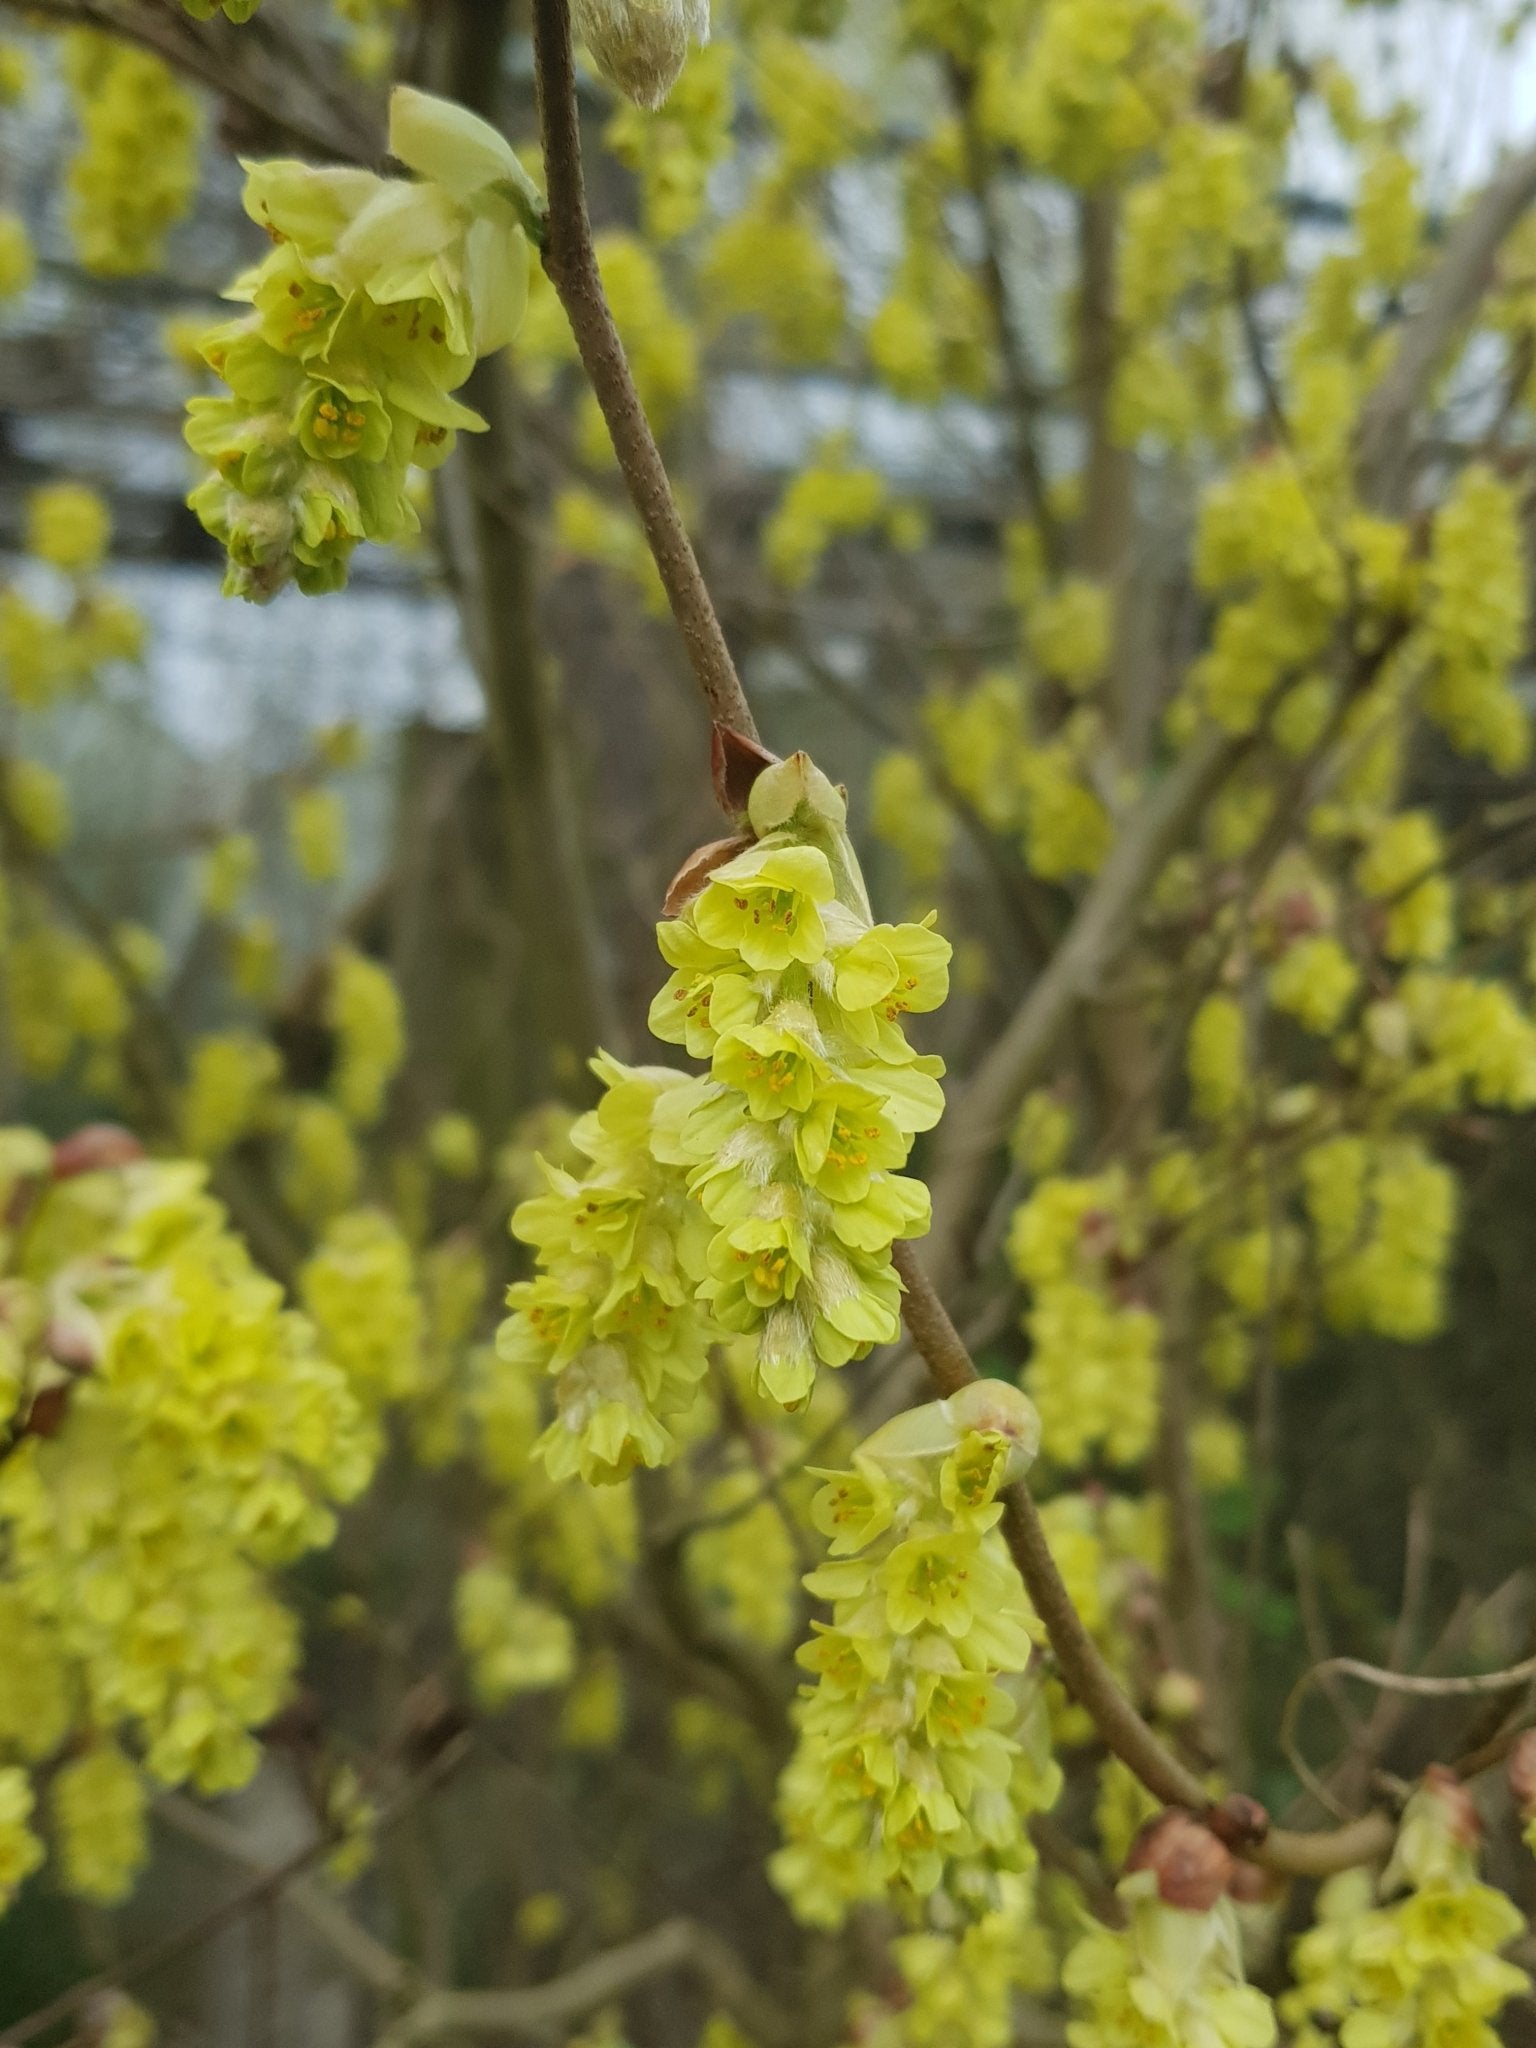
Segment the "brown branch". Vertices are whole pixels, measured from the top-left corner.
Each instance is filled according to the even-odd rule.
[[[337,1895],[305,1876],[295,1877],[282,1893],[281,1903],[293,1911],[359,1981],[381,1997],[396,1998],[413,1988],[414,1973],[410,1965],[351,1916]],[[168,1792],[155,1802],[155,1816],[184,1838],[261,1879],[268,1875],[267,1863],[240,1830],[183,1795]]]
[[[383,154],[382,108],[371,110],[324,77],[313,42],[276,16],[263,15],[240,27],[221,20],[198,23],[164,0],[4,0],[24,19],[90,29],[117,36],[152,52],[178,72],[247,112],[298,146],[323,158],[377,165]]]
[[[1514,155],[1449,232],[1437,263],[1426,283],[1418,311],[1400,328],[1392,363],[1363,408],[1356,437],[1357,473],[1362,494],[1387,510],[1400,506],[1410,479],[1413,450],[1408,429],[1462,327],[1492,282],[1498,249],[1536,197],[1536,146]]]
[[[1090,1716],[1102,1740],[1157,1799],[1205,1817],[1248,1860],[1287,1876],[1320,1876],[1377,1858],[1389,1848],[1394,1830],[1390,1817],[1375,1813],[1330,1833],[1304,1834],[1255,1828],[1248,1801],[1213,1802],[1201,1780],[1173,1755],[1124,1694],[1075,1607],[1054,1560],[1032,1496],[1022,1481],[1007,1489],[1002,1527],[1012,1556],[1055,1655],[1063,1684]],[[892,1257],[905,1289],[903,1314],[940,1395],[949,1396],[978,1378],[970,1355],[910,1245],[898,1242]]]
[[[1066,1033],[1075,1010],[1125,949],[1139,908],[1154,885],[1166,859],[1208,800],[1247,751],[1248,741],[1211,730],[1195,740],[1127,820],[1060,945],[947,1114],[939,1134],[933,1175],[934,1223],[929,1262],[937,1284],[946,1290],[965,1269],[967,1241],[985,1186],[988,1164],[1024,1094],[1043,1074]]]
[[[758,732],[686,530],[607,302],[595,255],[586,203],[568,0],[534,0],[535,64],[549,206],[544,266],[570,322],[583,365],[605,419],[621,471],[654,558],[695,675],[715,722],[755,739]]]
[[[668,1921],[546,1983],[526,1988],[430,1991],[381,2036],[376,2048],[411,2048],[449,2034],[504,2034],[548,2039],[550,2035],[658,1975],[676,1971],[689,1972],[761,2048],[787,2048],[801,2037],[798,2029],[750,1977],[733,1951],[710,1930],[694,1921],[680,1918]]]

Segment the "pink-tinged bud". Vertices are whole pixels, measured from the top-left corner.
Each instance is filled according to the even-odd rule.
[[[1229,1851],[1209,1828],[1179,1809],[1168,1809],[1145,1826],[1133,1845],[1126,1866],[1128,1873],[1147,1869],[1155,1874],[1159,1896],[1167,1905],[1200,1913],[1212,1909],[1227,1890],[1233,1877],[1234,1860]]]
[[[1481,1836],[1482,1822],[1471,1794],[1452,1769],[1444,1765],[1435,1764],[1428,1767],[1421,1781],[1421,1790],[1435,1799],[1444,1821],[1458,1845],[1465,1848],[1475,1847]]]
[[[99,1123],[82,1127],[55,1145],[53,1152],[53,1175],[56,1180],[71,1178],[84,1173],[121,1167],[145,1158],[145,1148],[137,1137],[125,1128],[110,1123]]]
[[[1507,1768],[1511,1793],[1522,1818],[1527,1821],[1536,1819],[1536,1729],[1530,1729],[1523,1734],[1509,1757]]]

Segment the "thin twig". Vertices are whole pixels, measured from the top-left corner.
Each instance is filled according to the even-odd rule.
[[[137,1981],[191,1953],[216,1934],[268,1900],[277,1899],[293,1880],[303,1875],[335,1847],[334,1833],[326,1831],[279,1863],[262,1871],[241,1889],[183,1927],[150,1944],[109,1969],[95,1973],[0,2032],[0,2048],[20,2048],[85,2008],[98,1994]],[[459,1766],[469,1752],[473,1733],[467,1731],[448,1744],[378,1814],[374,1827],[381,1832],[394,1824]]]
[[[376,2048],[410,2048],[452,2034],[503,2034],[544,2039],[654,1977],[676,1970],[695,1975],[713,1998],[763,2048],[787,2048],[800,2037],[797,2028],[747,1973],[734,1953],[714,1932],[691,1920],[679,1918],[665,1923],[539,1986],[507,1989],[430,1991],[379,2038]]]
[[[697,561],[609,309],[595,255],[585,197],[579,118],[568,0],[534,0],[535,67],[548,192],[548,228],[543,263],[570,322],[584,368],[605,419],[621,471],[654,558],[695,675],[716,722],[755,740],[757,729]]]

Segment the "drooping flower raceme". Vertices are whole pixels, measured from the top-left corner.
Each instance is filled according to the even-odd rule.
[[[1392,1861],[1381,1879],[1377,1905],[1367,1874],[1352,1871],[1330,1881],[1319,1897],[1317,1924],[1298,1939],[1292,1955],[1297,1984],[1281,2001],[1281,2015],[1295,2031],[1296,2048],[1320,2048],[1337,2037],[1341,2048],[1495,2048],[1500,2037],[1491,2023],[1509,2000],[1530,1990],[1527,1972],[1501,1958],[1499,1951],[1525,1929],[1524,1917],[1504,1893],[1479,1881],[1477,1871],[1478,1818],[1469,1796],[1447,1771],[1432,1769],[1405,1809]]]
[[[462,109],[401,86],[391,100],[390,149],[418,179],[386,179],[362,170],[281,161],[247,165],[245,208],[275,241],[274,251],[228,289],[253,310],[206,336],[202,352],[230,389],[228,396],[190,400],[187,441],[214,469],[189,500],[204,525],[229,551],[228,591],[263,602],[292,580],[310,593],[340,588],[359,540],[398,541],[420,526],[406,487],[410,466],[433,468],[445,458],[457,430],[482,428],[481,417],[453,396],[478,359],[503,347],[518,329],[526,297],[529,254],[524,226],[540,203],[512,148],[495,129]]]
[[[1038,1442],[1038,1421],[1027,1398],[1003,1382],[983,1381],[948,1400],[905,1413],[864,1442],[848,1471],[830,1474],[813,1507],[817,1527],[830,1539],[831,1557],[805,1581],[809,1592],[832,1603],[833,1615],[798,1655],[815,1679],[797,1707],[798,1744],[780,1782],[779,1810],[786,1841],[769,1868],[799,1918],[816,1925],[838,1926],[852,1903],[888,1894],[925,1899],[940,1887],[975,1910],[998,1904],[992,1875],[1030,1863],[1021,1816],[1052,1804],[1060,1785],[1038,1696],[1022,1699],[1003,1682],[1028,1664],[1033,1618],[998,1533],[1000,1487],[1027,1467]]]
[[[1207,1863],[1180,1843],[1162,1871],[1154,1865],[1135,1869],[1117,1888],[1128,1913],[1124,1929],[1095,1925],[1067,1955],[1061,1978],[1075,2009],[1066,2031],[1071,2048],[1119,2048],[1134,2041],[1141,2048],[1270,2048],[1278,2032],[1270,1999],[1245,1982],[1236,1910],[1221,1881],[1232,1860],[1218,1842],[1188,1816],[1170,1813],[1149,1825],[1144,1842],[1165,1823],[1180,1833],[1207,1837],[1212,1854]]]
[[[27,1855],[4,1840],[7,1821],[25,1821],[24,1802],[4,1790],[28,1765],[51,1766],[50,1806],[67,1886],[95,1899],[121,1897],[144,1850],[142,1768],[153,1779],[217,1792],[245,1782],[261,1755],[252,1733],[282,1705],[298,1659],[297,1627],[268,1586],[267,1571],[330,1539],[334,1504],[358,1493],[371,1472],[378,1442],[307,1319],[284,1308],[281,1288],[256,1270],[192,1163],[138,1160],[128,1133],[97,1129],[53,1148],[31,1131],[0,1132],[0,1187],[10,1225],[0,1295],[0,1420],[8,1445],[0,1481],[0,1904]]]
[[[676,1446],[664,1419],[685,1409],[706,1369],[711,1320],[697,1300],[709,1232],[702,1213],[688,1198],[682,1172],[659,1156],[674,1147],[657,1134],[672,1121],[691,1083],[668,1069],[627,1067],[602,1055],[593,1064],[606,1089],[598,1107],[576,1122],[570,1139],[591,1164],[580,1176],[546,1164],[546,1191],[522,1203],[513,1215],[513,1232],[537,1251],[540,1272],[508,1290],[513,1313],[499,1331],[498,1351],[503,1362],[553,1377],[556,1415],[536,1447],[551,1477],[613,1482],[637,1466],[666,1463]]]
[[[652,1030],[710,1062],[710,1075],[689,1089],[670,1157],[688,1169],[688,1186],[714,1227],[701,1295],[722,1327],[757,1339],[759,1387],[788,1407],[808,1397],[818,1364],[838,1367],[899,1334],[900,1287],[889,1257],[893,1240],[922,1235],[930,1217],[926,1188],[901,1174],[915,1133],[933,1126],[942,1111],[941,1061],[915,1053],[901,1029],[904,1014],[936,1008],[947,993],[950,946],[928,924],[875,925],[845,826],[844,799],[804,756],[798,755],[761,773],[750,796],[757,843],[713,871],[678,920],[661,926],[658,941],[674,972],[651,1008]]]

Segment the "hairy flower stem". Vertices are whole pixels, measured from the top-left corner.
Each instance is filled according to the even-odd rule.
[[[533,13],[537,87],[548,191],[547,238],[542,252],[544,267],[569,318],[584,368],[604,416],[622,474],[653,555],[694,672],[715,721],[755,740],[758,731],[690,542],[608,306],[596,260],[586,205],[568,0],[535,0]]]
[[[1002,1527],[1011,1554],[1047,1633],[1066,1687],[1090,1715],[1107,1746],[1158,1799],[1206,1817],[1243,1857],[1284,1875],[1319,1876],[1377,1858],[1390,1847],[1394,1824],[1384,1815],[1372,1814],[1329,1833],[1249,1832],[1241,1811],[1249,1802],[1212,1802],[1202,1782],[1167,1749],[1125,1696],[1075,1608],[1051,1554],[1040,1517],[1027,1487],[1021,1481],[1008,1489]],[[906,1289],[903,1315],[939,1393],[947,1398],[979,1377],[964,1343],[908,1242],[894,1245],[893,1261]]]

